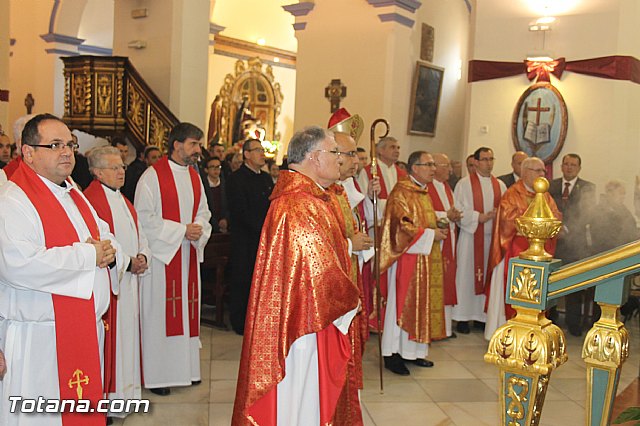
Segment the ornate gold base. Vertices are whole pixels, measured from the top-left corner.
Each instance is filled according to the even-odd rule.
[[[565,340],[562,330],[547,319],[542,311],[524,307],[514,306],[517,312],[516,317],[510,320],[495,332],[489,344],[488,352],[484,356],[485,362],[492,363],[500,368],[501,395],[500,400],[502,408],[501,424],[507,426],[526,426],[538,424],[551,372],[560,365],[567,361]]]
[[[628,340],[628,333],[622,322],[617,321],[619,306],[602,303],[599,303],[602,312],[600,318],[588,332],[583,345],[582,356],[587,365],[587,425],[597,424],[604,426],[610,424],[611,411],[619,380],[621,367],[629,355]],[[601,419],[594,423],[591,419]]]

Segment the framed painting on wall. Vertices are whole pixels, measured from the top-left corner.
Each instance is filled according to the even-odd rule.
[[[415,70],[412,87],[408,129],[409,134],[428,136],[435,136],[435,132],[441,92],[444,72],[444,68],[437,67],[426,62],[418,61]]]

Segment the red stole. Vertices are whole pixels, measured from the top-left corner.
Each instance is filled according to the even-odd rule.
[[[19,155],[14,159],[7,164],[2,170],[5,172],[8,181],[12,176],[15,173],[19,166],[22,162],[22,157]]]
[[[182,250],[180,247],[169,264],[165,266],[166,288],[166,336],[183,335],[182,312],[182,256]],[[163,219],[181,222],[179,200],[174,178],[170,166],[168,157],[164,157],[153,165],[158,177],[161,198]],[[190,337],[199,336],[199,307],[197,254],[195,249],[191,243],[190,245],[188,287],[189,317]],[[201,195],[200,179],[197,173],[192,167],[188,167],[194,199],[191,222],[195,221],[196,214],[200,203]]]
[[[93,294],[89,300],[66,296],[52,294],[55,322],[57,361],[60,399],[75,400],[83,399],[91,401],[91,405],[94,409],[103,394],[100,366],[99,347]],[[44,232],[46,249],[69,246],[81,241],[65,210],[48,187],[30,167],[21,162],[12,176],[11,180],[22,189],[38,213]],[[99,228],[89,206],[78,191],[74,188],[69,193],[94,239],[98,240],[100,236]],[[103,413],[61,413],[63,426],[104,425],[105,418]]]
[[[484,271],[485,267],[484,262],[484,223],[479,223],[474,234],[474,279],[475,294],[484,294]],[[484,214],[484,204],[482,188],[477,173],[471,173],[470,180],[473,198],[473,202],[474,210]],[[501,196],[501,192],[498,180],[491,174],[491,179],[493,194],[493,204],[494,208],[498,207]]]
[[[389,194],[393,188],[386,189],[386,184],[379,165],[376,163],[377,175],[380,181],[381,190],[377,197],[380,199],[387,199]],[[406,177],[407,173],[394,164],[395,169],[396,169],[398,181],[402,177]],[[365,168],[369,181],[372,179],[371,165],[367,165]]]
[[[116,366],[115,361],[116,357],[117,331],[117,311],[118,297],[111,292],[109,308],[102,318],[105,325],[104,368],[104,383],[105,393],[114,393],[116,382]],[[111,209],[104,190],[101,183],[97,180],[93,180],[83,193],[93,206],[99,217],[108,223],[111,233],[115,235],[114,223]],[[127,198],[122,196],[133,218],[137,231],[137,213],[132,205]]]
[[[453,246],[453,239],[450,234],[443,242],[442,250],[444,269],[444,304],[451,306],[457,304],[457,296],[455,283],[456,277],[456,261],[455,250]],[[434,184],[428,182],[427,187],[435,211],[447,211]],[[454,206],[453,194],[448,182],[444,181],[445,192],[450,206]]]

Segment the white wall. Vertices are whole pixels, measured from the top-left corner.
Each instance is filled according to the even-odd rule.
[[[370,125],[377,118],[385,118],[389,121],[391,132],[401,143],[401,159],[406,159],[413,150],[445,151],[454,158],[460,155],[464,126],[466,74],[458,81],[457,72],[460,60],[465,63],[467,58],[468,12],[463,1],[424,1],[416,13],[400,12],[416,21],[412,29],[392,22],[382,23],[377,14],[396,11],[395,8],[375,8],[362,0],[322,0],[304,19],[307,23],[306,29],[297,32],[299,44],[295,128],[299,129],[310,124],[326,125],[330,116],[329,103],[324,97],[324,89],[332,79],[339,78],[348,88],[347,96],[340,104],[352,113],[361,115],[365,123],[365,130],[359,144],[368,149]],[[435,47],[433,64],[445,68],[444,79],[435,137],[408,135],[408,121],[413,75],[419,57],[422,21],[435,28]]]
[[[630,206],[634,179],[639,170],[636,159],[640,153],[640,85],[627,81],[620,81],[582,75],[566,71],[560,81],[552,76],[552,83],[561,93],[568,108],[568,132],[564,147],[554,165],[554,177],[560,176],[560,159],[565,153],[575,152],[582,156],[583,166],[581,176],[596,183],[600,192],[607,181],[613,178],[627,182],[627,198]],[[632,0],[611,0],[606,2],[591,1],[593,7],[566,11],[566,15],[557,16],[557,20],[547,38],[545,47],[557,57],[566,57],[567,61],[613,55],[626,55],[639,56],[640,16],[639,2]],[[470,152],[483,145],[492,147],[497,159],[494,173],[498,175],[510,171],[510,157],[514,151],[511,135],[511,117],[520,95],[532,84],[524,75],[472,83],[470,87],[468,135],[464,152]],[[527,53],[541,45],[540,35],[529,32],[526,25],[537,16],[496,16],[493,9],[483,7],[486,3],[478,2],[473,59],[495,60],[516,62],[524,59]],[[489,134],[480,133],[481,126],[489,126]]]

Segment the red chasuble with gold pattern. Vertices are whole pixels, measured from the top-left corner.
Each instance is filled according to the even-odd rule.
[[[344,335],[331,323],[358,306],[359,293],[350,276],[350,261],[344,227],[336,216],[336,200],[332,194],[322,189],[312,180],[301,173],[287,171],[281,173],[271,196],[271,205],[263,226],[253,278],[247,314],[232,425],[277,425],[277,384],[286,376],[285,359],[293,342],[304,335],[316,333],[320,398],[320,417],[322,425],[333,425],[336,406],[345,384],[347,364],[351,356],[351,343],[348,335]]]
[[[396,289],[397,311],[397,324],[409,334],[409,338],[419,343],[428,343],[433,340],[446,338],[444,316],[443,261],[439,244],[434,244],[429,255],[408,254],[407,250],[417,241],[427,228],[436,229],[437,218],[427,190],[421,188],[407,177],[399,180],[388,199],[382,228],[380,269],[383,274],[390,268],[393,263],[397,261]],[[382,295],[388,293],[382,288]]]
[[[486,292],[486,301],[489,302],[489,296],[492,271],[504,257],[505,263],[505,293],[506,291],[506,275],[508,270],[507,266],[510,258],[517,256],[529,246],[527,239],[523,236],[518,234],[515,223],[516,218],[523,215],[536,194],[528,190],[521,179],[514,184],[502,195],[494,224],[487,271]],[[559,211],[551,195],[547,192],[543,195],[555,217],[561,219],[562,215]],[[555,251],[557,236],[545,243],[545,250],[552,255]],[[512,318],[516,312],[509,305],[505,305],[506,320]]]

